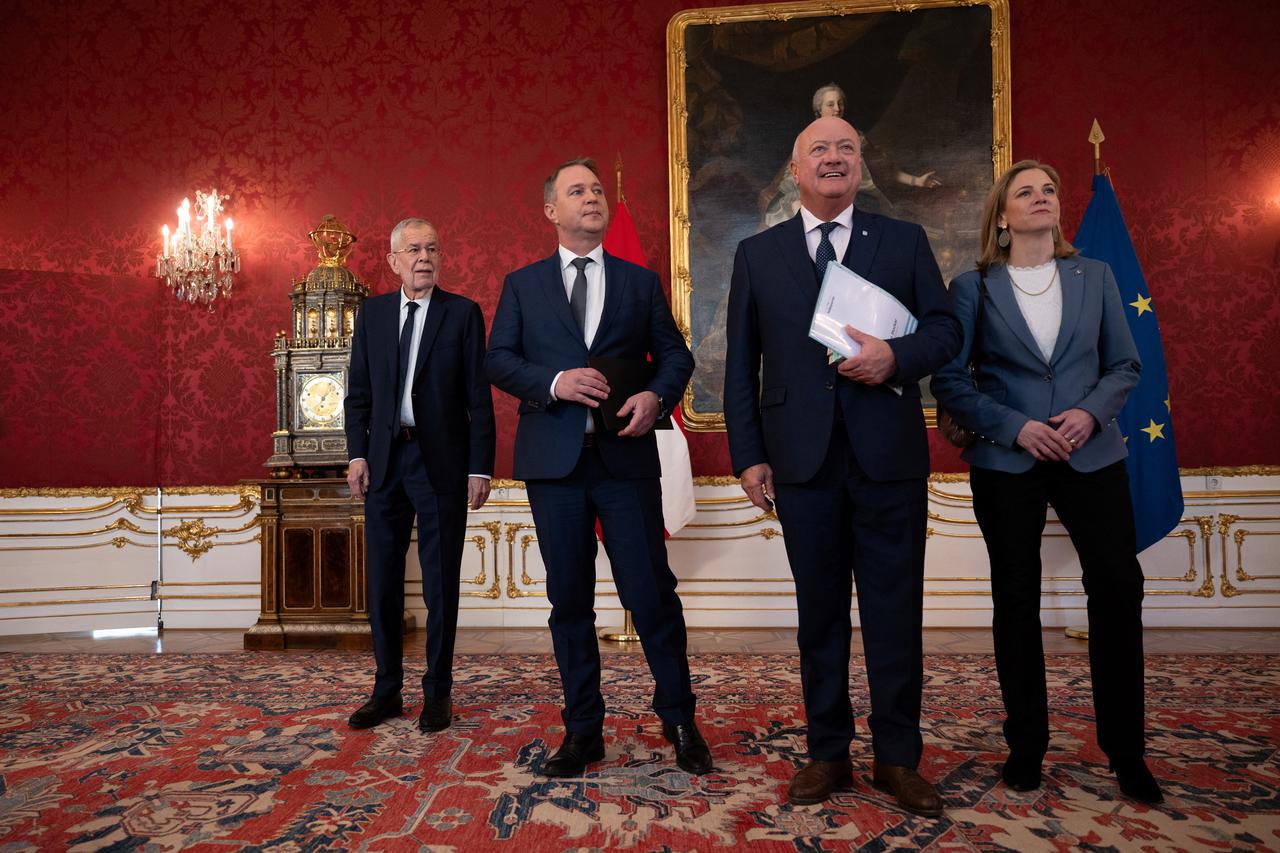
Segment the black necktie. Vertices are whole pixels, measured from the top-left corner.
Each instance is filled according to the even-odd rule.
[[[408,315],[402,327],[399,340],[399,369],[396,402],[396,411],[399,412],[403,398],[410,360],[414,327],[414,315],[420,305],[415,301],[409,301],[407,305]]]
[[[825,274],[828,263],[837,260],[834,247],[830,240],[830,234],[839,225],[834,222],[825,222],[818,225],[822,233],[815,255],[815,265],[820,282]]]
[[[585,340],[587,291],[587,282],[585,274],[585,267],[593,262],[591,258],[579,257],[570,262],[577,270],[571,293],[570,302],[571,311]]]

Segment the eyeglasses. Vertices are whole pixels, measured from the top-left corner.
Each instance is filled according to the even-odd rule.
[[[429,244],[424,246],[412,245],[400,250],[393,250],[390,254],[402,255],[406,255],[410,257],[415,257],[420,254],[424,254],[430,258],[436,257],[440,254],[440,250],[438,246],[434,244]]]

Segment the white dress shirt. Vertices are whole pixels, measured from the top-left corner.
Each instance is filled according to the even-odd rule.
[[[842,262],[849,244],[852,232],[852,218],[854,206],[850,205],[832,220],[839,226],[832,230],[829,238],[835,251],[835,261]],[[819,219],[801,205],[800,210],[809,257],[816,262],[816,252],[822,237],[822,231],[817,227],[825,221]]]
[[[416,300],[411,300],[406,294],[403,288],[400,289],[400,309],[397,342],[403,333],[405,323],[409,315],[408,306],[410,302],[416,302],[419,306],[413,316],[414,325],[410,347],[409,365],[406,372],[405,385],[400,403],[400,421],[402,426],[416,427],[413,411],[411,392],[414,380],[417,357],[421,343],[426,317],[434,287],[432,287],[426,295]]]
[[[585,255],[580,256],[562,246],[558,247],[561,272],[567,298],[571,300],[573,287],[577,277],[577,269],[572,262],[579,257],[590,258],[593,262],[587,265],[584,270],[587,288],[585,314],[584,343],[590,347],[598,330],[603,311],[605,291],[605,277],[603,263],[603,247],[599,245]],[[564,371],[560,371],[553,378],[549,392],[552,400],[558,400],[555,390],[558,380]],[[586,432],[594,432],[595,426],[589,410],[587,414]]]

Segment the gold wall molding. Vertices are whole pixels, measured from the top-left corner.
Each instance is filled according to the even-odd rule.
[[[469,539],[476,547],[480,554],[481,570],[472,580],[464,580],[463,583],[482,587],[489,583],[488,588],[481,590],[464,590],[459,594],[464,597],[481,598],[495,600],[501,597],[500,570],[497,562],[499,543],[502,525],[501,521],[491,521],[478,524],[467,525],[468,530],[485,530],[489,535],[488,541],[482,536],[473,536]],[[492,583],[488,579],[488,565],[492,562]],[[487,546],[492,543],[491,551]],[[413,539],[416,541],[416,531]],[[492,555],[486,559],[487,554]]]

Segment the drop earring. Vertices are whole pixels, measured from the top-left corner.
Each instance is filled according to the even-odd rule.
[[[996,240],[997,245],[1004,250],[1009,247],[1011,240],[1010,232],[1005,228],[999,228]]]

